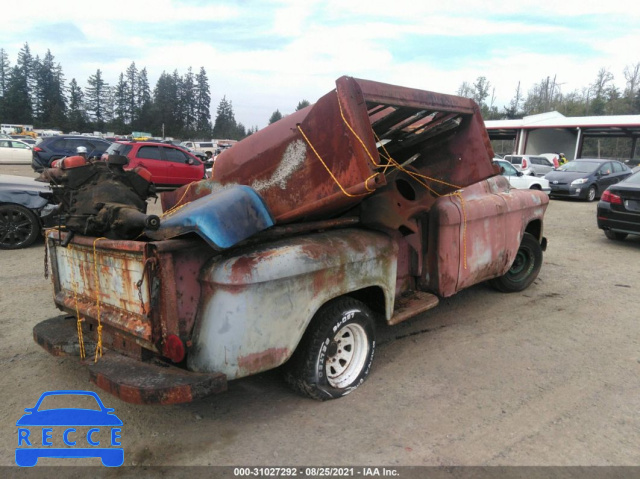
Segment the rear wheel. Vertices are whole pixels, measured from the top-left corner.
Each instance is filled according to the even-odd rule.
[[[620,241],[625,240],[628,235],[627,233],[617,232],[616,232],[609,230],[604,230],[605,235],[608,239]]]
[[[518,292],[527,288],[536,278],[541,268],[542,262],[542,249],[539,243],[533,235],[525,233],[510,269],[503,276],[490,280],[489,284],[496,289],[503,292]]]
[[[346,395],[363,383],[369,372],[375,349],[375,334],[373,313],[361,302],[351,298],[340,298],[326,304],[317,313],[294,354],[285,367],[285,378],[292,388],[303,395],[319,400],[333,399]]]
[[[36,239],[40,230],[39,220],[33,212],[20,205],[6,204],[0,206],[0,249],[16,249],[25,247],[31,245]]]

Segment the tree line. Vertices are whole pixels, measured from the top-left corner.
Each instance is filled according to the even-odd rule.
[[[473,99],[479,104],[484,120],[513,119],[520,119],[526,116],[553,111],[557,111],[566,116],[592,116],[640,114],[640,61],[635,64],[626,66],[623,72],[625,84],[622,89],[614,83],[615,78],[612,72],[604,67],[600,69],[592,83],[580,89],[565,93],[562,90],[562,85],[559,81],[557,75],[544,77],[526,92],[523,91],[519,81],[513,97],[507,105],[500,108],[495,104],[496,98],[495,89],[485,76],[479,76],[474,83],[462,82],[457,91],[458,95]]]
[[[19,52],[15,66],[11,66],[8,55],[4,49],[0,49],[0,121],[4,123],[23,124],[33,124],[35,128],[46,128],[80,132],[93,131],[111,131],[117,134],[128,134],[133,131],[150,131],[156,136],[166,136],[182,138],[217,138],[240,139],[257,130],[257,127],[248,128],[235,120],[232,103],[224,97],[218,106],[216,118],[212,123],[210,110],[211,96],[209,79],[203,66],[196,74],[190,67],[185,74],[163,72],[152,91],[149,82],[146,68],[139,69],[134,62],[120,75],[115,85],[108,84],[100,68],[88,78],[86,86],[82,87],[74,77],[67,85],[62,68],[49,49],[42,59],[32,53],[26,42]]]
[[[134,62],[120,75],[115,85],[108,84],[99,68],[89,78],[83,88],[74,77],[67,85],[62,68],[49,49],[42,58],[33,55],[26,42],[18,54],[16,64],[12,67],[5,49],[0,49],[0,120],[4,123],[32,124],[37,128],[52,128],[67,131],[112,131],[118,134],[124,134],[134,131],[149,131],[154,134],[182,138],[219,138],[240,139],[258,130],[256,126],[247,129],[243,124],[236,121],[231,101],[225,97],[219,102],[213,123],[210,110],[211,96],[209,79],[203,66],[196,74],[190,67],[185,74],[162,72],[152,91],[150,85],[146,68],[139,69]],[[614,84],[614,74],[605,68],[601,68],[593,82],[579,90],[564,93],[556,75],[544,77],[525,93],[519,83],[509,105],[497,107],[495,89],[485,76],[479,76],[474,83],[463,82],[457,90],[458,95],[474,99],[479,104],[484,120],[512,119],[555,110],[567,116],[640,114],[640,62],[624,68],[625,85],[621,88]],[[269,124],[279,120],[283,115],[276,109],[269,119]],[[307,100],[301,100],[296,111],[310,104]]]

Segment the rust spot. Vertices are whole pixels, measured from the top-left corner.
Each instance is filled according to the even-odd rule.
[[[262,352],[249,354],[249,355],[238,358],[238,366],[243,370],[249,373],[255,373],[267,370],[277,366],[283,363],[289,355],[289,351],[288,348],[271,348]]]

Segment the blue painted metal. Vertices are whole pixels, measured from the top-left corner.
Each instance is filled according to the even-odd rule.
[[[213,249],[222,250],[229,248],[259,232],[273,226],[275,222],[260,195],[250,187],[241,185],[235,185],[211,195],[199,198],[171,212],[162,218],[160,227],[157,231],[146,230],[145,234],[155,240],[164,240],[190,233],[195,233],[202,237]]]

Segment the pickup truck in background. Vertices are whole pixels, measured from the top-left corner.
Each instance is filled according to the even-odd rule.
[[[97,175],[115,185],[122,173],[109,177],[109,168],[122,169],[122,157],[109,158],[109,167],[89,163],[65,170],[55,177],[67,230],[48,230],[46,244],[57,307],[67,314],[40,322],[34,329],[34,339],[53,355],[85,355],[91,381],[125,401],[143,404],[188,402],[225,389],[228,381],[282,366],[286,381],[301,394],[320,400],[336,398],[355,390],[367,377],[374,357],[376,322],[394,325],[436,306],[440,299],[485,280],[504,293],[521,291],[531,285],[541,268],[544,248],[543,219],[549,199],[542,191],[512,189],[492,163],[493,152],[477,105],[470,99],[341,76],[333,90],[314,103],[251,135],[217,157],[213,177],[162,195],[163,217],[150,217],[132,192],[130,205],[124,205],[125,190],[134,188],[140,199],[149,188],[143,180],[127,177],[122,191],[109,200],[110,187],[104,187],[102,198],[96,198]]]

